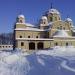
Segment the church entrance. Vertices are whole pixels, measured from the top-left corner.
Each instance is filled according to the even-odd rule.
[[[37,45],[37,48],[40,49],[38,50],[43,49],[43,43],[41,42],[40,41]]]
[[[30,42],[29,45],[29,50],[35,50],[35,43],[34,42]]]

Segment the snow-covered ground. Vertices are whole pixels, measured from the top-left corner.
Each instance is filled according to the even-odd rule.
[[[55,46],[57,47],[55,47],[51,50],[52,49],[48,50],[44,50],[31,53],[32,54],[27,53],[23,53],[19,50],[11,51],[0,51],[0,75],[57,75],[55,74],[60,75],[75,75],[75,66],[71,66],[74,65],[75,65],[75,48],[73,46],[63,47]]]

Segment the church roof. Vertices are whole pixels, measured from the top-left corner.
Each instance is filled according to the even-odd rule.
[[[51,8],[53,9],[49,9],[48,13],[56,14],[60,14],[60,12],[56,9],[55,9]]]
[[[42,16],[41,20],[42,19],[48,20],[47,19],[47,17],[46,16]]]
[[[71,22],[72,22],[72,19],[71,18],[67,18],[66,21]]]
[[[53,36],[54,37],[70,37],[66,31],[64,30],[59,30],[56,32],[55,33]]]
[[[18,18],[25,18],[24,15],[20,14],[22,15],[18,15]]]

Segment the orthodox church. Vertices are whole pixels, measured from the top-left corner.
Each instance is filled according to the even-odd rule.
[[[66,46],[64,47],[69,46],[74,46],[75,48],[75,35],[74,37],[75,33],[75,30],[72,19],[68,17],[68,19],[67,17],[64,21],[61,19],[61,15],[60,12],[56,9],[52,8],[50,9],[43,15],[39,21],[38,25],[33,25],[29,23],[26,23],[26,17],[25,19],[24,15],[21,14],[20,16],[19,14],[16,20],[14,31],[14,40],[15,38],[14,44],[14,48],[18,48],[24,50],[22,51],[35,50],[42,50],[49,49],[56,46]]]

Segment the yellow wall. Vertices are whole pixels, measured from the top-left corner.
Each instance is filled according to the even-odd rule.
[[[19,23],[21,24],[16,24],[16,28],[26,28],[26,25],[24,24]]]
[[[54,33],[59,29],[59,30],[62,30],[63,29],[63,30],[66,30],[67,33],[71,36],[72,36],[71,26],[69,24],[62,21],[56,21],[56,22],[52,23],[52,26],[49,32],[49,37],[53,36]],[[61,28],[63,28],[61,29]],[[65,28],[65,29],[64,29]]]
[[[28,38],[29,35],[31,39],[32,38],[36,38],[36,36],[40,37],[40,32],[30,31],[22,31],[19,30],[15,31],[16,35],[15,33],[16,36],[14,37],[19,38],[20,38],[21,35],[22,37],[23,38]]]

